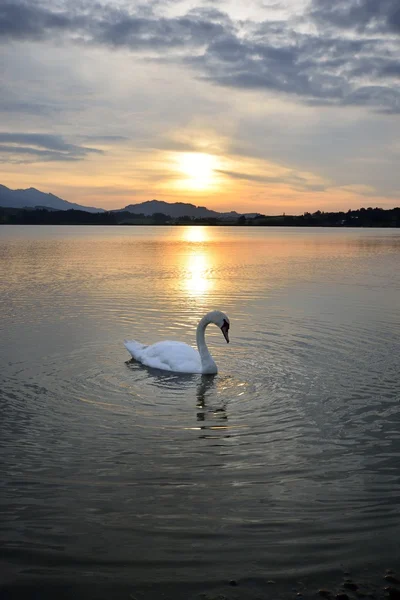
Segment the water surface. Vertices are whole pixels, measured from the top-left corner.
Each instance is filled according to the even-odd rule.
[[[392,230],[182,227],[79,227],[3,226],[0,230],[1,331],[0,394],[0,533],[2,581],[10,584],[24,580],[99,583],[222,582],[231,579],[294,579],[328,574],[346,566],[379,571],[400,557],[400,412],[399,399],[400,269],[400,231]],[[151,371],[131,361],[121,341],[126,338],[151,343],[167,338],[194,344],[197,321],[213,307],[225,311],[232,321],[229,347],[216,327],[207,328],[207,342],[220,371],[215,378]]]

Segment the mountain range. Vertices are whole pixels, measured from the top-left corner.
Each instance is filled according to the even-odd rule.
[[[50,193],[44,193],[32,187],[27,189],[21,189],[13,190],[5,186],[0,184],[0,206],[11,208],[43,208],[57,210],[82,210],[93,213],[98,212],[104,212],[104,209],[84,206],[66,201]]]
[[[142,214],[146,216],[151,216],[156,213],[162,213],[171,217],[172,218],[186,217],[197,218],[224,218],[228,219],[237,218],[241,215],[234,211],[227,213],[222,213],[200,206],[196,206],[192,204],[179,202],[174,203],[170,203],[153,199],[151,200],[136,204],[130,204],[123,208],[112,212],[129,212],[137,214]]]
[[[50,210],[60,210],[64,211],[73,209],[92,213],[107,212],[103,209],[81,205],[64,200],[50,193],[44,193],[34,188],[13,190],[5,186],[0,184],[0,206],[10,208],[24,208],[31,209],[40,208]],[[234,211],[222,213],[188,203],[169,203],[153,199],[151,200],[136,204],[130,204],[123,208],[111,211],[109,212],[129,212],[135,214],[141,214],[147,216],[151,216],[155,213],[162,213],[172,218],[176,218],[188,216],[194,218],[206,218],[235,219],[242,215]],[[246,217],[254,217],[257,213],[245,214]]]

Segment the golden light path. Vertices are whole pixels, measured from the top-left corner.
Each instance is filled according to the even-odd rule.
[[[211,252],[205,244],[208,240],[208,232],[206,227],[198,226],[188,226],[183,231],[182,239],[186,242],[190,243],[189,251],[185,258],[185,266],[186,276],[184,282],[185,288],[188,293],[193,296],[202,296],[209,292],[214,286],[214,281],[211,277]]]
[[[209,237],[206,227],[200,226],[188,226],[184,228],[182,237],[184,241],[188,242],[199,243],[203,243],[208,241]]]
[[[213,286],[213,283],[209,276],[209,268],[208,257],[206,253],[198,253],[195,252],[187,257],[187,265],[186,263],[187,276],[185,283],[186,290],[192,295],[197,296],[201,296],[210,291]]]

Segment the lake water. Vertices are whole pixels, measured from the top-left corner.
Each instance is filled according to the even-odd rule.
[[[156,597],[188,598],[201,589],[225,590],[225,596],[258,594],[268,580],[285,583],[288,596],[301,585],[311,589],[322,581],[339,582],[343,570],[383,577],[384,569],[400,567],[400,230],[179,227],[78,227],[4,226],[0,229],[1,335],[0,390],[0,571],[3,590],[48,590],[63,589],[67,597],[89,597],[93,589],[110,597],[143,598],[157,590]],[[207,342],[220,371],[216,377],[155,372],[133,362],[122,344],[125,338],[151,343],[164,339],[178,339],[194,345],[197,321],[213,307],[227,312],[231,321],[229,346],[215,325],[207,329]]]

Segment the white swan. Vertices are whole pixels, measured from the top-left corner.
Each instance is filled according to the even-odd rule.
[[[134,359],[149,367],[175,372],[190,373],[216,374],[218,371],[217,367],[207,347],[205,340],[205,330],[208,324],[213,323],[217,325],[221,330],[228,344],[229,338],[228,333],[230,324],[228,316],[220,311],[216,310],[206,314],[199,322],[196,333],[196,339],[198,351],[185,343],[167,340],[163,341],[147,346],[135,341],[124,341],[125,346]]]

